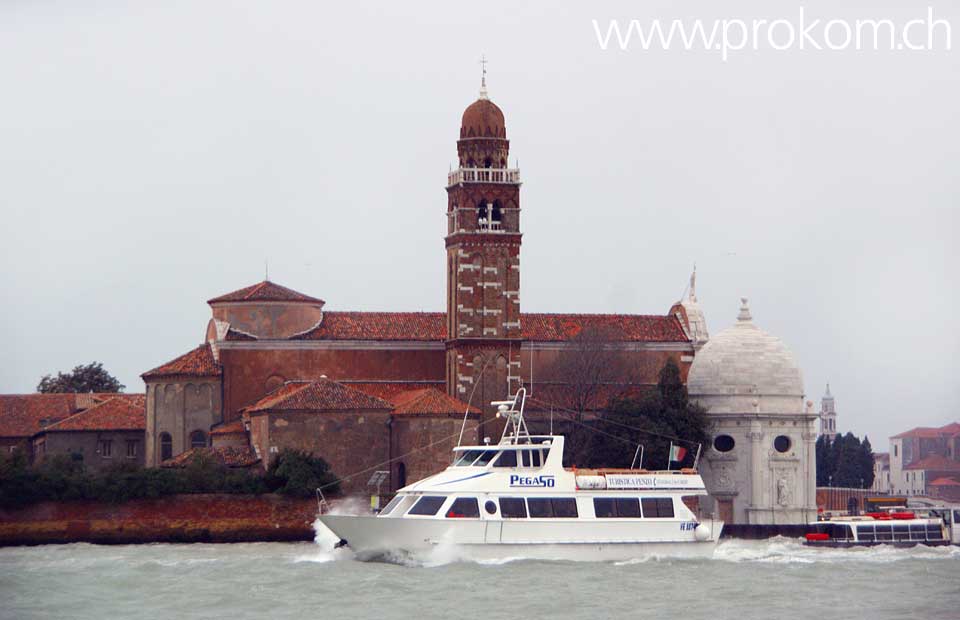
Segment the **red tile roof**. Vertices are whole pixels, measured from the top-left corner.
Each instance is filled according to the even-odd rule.
[[[941,477],[927,484],[930,486],[960,486],[960,482],[952,478],[946,477]]]
[[[323,305],[324,301],[301,293],[269,281],[265,281],[208,300],[208,304],[227,302],[259,302],[272,301],[295,302],[304,302]]]
[[[396,382],[382,381],[341,381],[344,385],[361,391],[373,396],[389,401],[396,395],[402,392],[420,389],[432,388],[441,390],[445,389],[445,383],[442,379],[438,381],[400,381]]]
[[[66,418],[74,414],[77,410],[77,394],[69,393],[47,394],[0,395],[0,437],[29,437],[40,431],[42,427]]]
[[[316,381],[304,382],[288,382],[268,394],[252,406],[245,408],[245,412],[252,413],[267,411],[338,411],[361,410],[388,410],[394,408],[389,402],[328,379],[320,379]]]
[[[450,415],[463,416],[467,410],[473,415],[480,415],[480,410],[454,398],[435,388],[427,388],[401,392],[393,396],[390,400],[395,406],[393,415]]]
[[[242,420],[237,420],[230,422],[221,424],[212,428],[209,435],[220,435],[241,434],[245,434],[246,430]]]
[[[941,427],[918,427],[891,437],[891,439],[904,438],[937,438],[957,434],[960,430],[960,423],[955,422]]]
[[[556,314],[530,313],[521,315],[522,337],[527,340],[547,342],[569,341],[588,328],[608,331],[614,338],[630,342],[690,342],[676,316],[608,314]],[[406,341],[441,341],[447,338],[445,313],[415,312],[325,312],[320,325],[293,338],[299,340],[383,340]]]
[[[178,357],[141,375],[143,379],[166,376],[191,376],[195,377],[206,376],[221,376],[221,366],[215,361],[212,350],[209,344],[203,344],[189,352]]]
[[[253,449],[249,447],[215,447],[193,448],[161,463],[161,467],[180,468],[188,466],[194,458],[206,456],[214,459],[229,467],[248,467],[261,461]]]
[[[401,341],[443,341],[446,337],[446,315],[442,313],[410,312],[324,312],[323,318],[320,324],[311,330],[293,337],[294,340],[378,340]]]
[[[535,341],[565,341],[573,339],[585,329],[594,329],[604,333],[609,333],[609,337],[618,341],[641,342],[690,342],[676,316],[611,314],[521,314],[521,327],[524,339]]]
[[[933,454],[922,459],[911,463],[904,468],[912,470],[937,470],[960,471],[960,462],[955,461],[939,454]]]
[[[145,430],[145,395],[128,395],[132,397],[115,397],[44,428],[42,432],[97,431]]]

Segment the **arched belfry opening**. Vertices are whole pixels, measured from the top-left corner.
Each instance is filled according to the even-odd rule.
[[[481,230],[500,230],[502,225],[503,208],[500,200],[495,200],[491,201],[483,197],[479,202],[477,208],[478,228]]]

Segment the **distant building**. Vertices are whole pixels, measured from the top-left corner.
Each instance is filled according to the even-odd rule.
[[[82,461],[88,470],[102,470],[120,463],[144,465],[144,436],[145,420],[143,395],[118,394],[104,401],[45,427],[33,437],[33,453],[35,462],[41,462],[55,455],[68,455]]]
[[[929,495],[928,483],[943,477],[954,478],[960,481],[960,423],[955,422],[938,428],[930,427],[918,427],[894,436],[890,438],[890,470],[891,490],[894,494],[917,495]]]
[[[704,453],[703,477],[711,497],[704,500],[706,510],[714,509],[725,522],[749,524],[798,524],[816,519],[816,415],[810,403],[805,407],[802,374],[794,356],[780,339],[762,330],[753,323],[746,299],[742,299],[742,305],[735,325],[713,336],[696,355],[687,381],[690,398],[706,408],[713,441]]]
[[[874,481],[871,488],[874,492],[887,494],[891,492],[890,461],[889,453],[883,452],[881,453],[874,453]]]
[[[56,454],[68,454],[94,467],[101,466],[96,436],[101,432],[115,430],[125,433],[120,444],[111,444],[109,449],[112,456],[114,445],[126,455],[127,441],[138,441],[136,458],[143,463],[143,420],[131,426],[130,407],[143,409],[144,394],[86,393],[62,393],[36,394],[0,395],[0,450],[10,452],[19,449],[32,458]],[[112,400],[119,400],[108,407],[100,407]],[[50,428],[49,442],[46,432]],[[93,412],[88,416],[83,414],[88,411]]]
[[[835,405],[835,401],[830,391],[829,382],[826,386],[826,391],[821,401],[820,424],[820,434],[828,439],[832,442],[836,438],[837,432],[836,421],[837,415]]]

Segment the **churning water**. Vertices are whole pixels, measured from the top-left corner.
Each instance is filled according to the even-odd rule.
[[[358,563],[347,550],[329,550],[333,535],[321,532],[316,543],[280,544],[94,546],[82,544],[0,549],[0,618],[143,619],[178,618],[321,618],[510,619],[609,618],[732,618],[737,620],[781,618],[932,618],[944,620],[960,619],[960,547],[897,549],[886,547],[852,550],[807,549],[794,539],[722,542],[710,560],[646,558],[616,563],[537,562],[517,558],[496,562],[479,563],[462,560],[455,548],[441,549],[427,557],[404,557],[390,563]]]

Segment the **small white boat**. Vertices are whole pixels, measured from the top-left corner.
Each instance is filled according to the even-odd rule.
[[[576,470],[562,467],[564,436],[530,436],[523,421],[523,390],[511,401],[493,403],[507,422],[500,444],[456,447],[452,464],[441,472],[400,489],[394,499],[377,515],[361,516],[322,514],[319,519],[362,559],[399,552],[419,553],[445,545],[455,545],[464,556],[476,559],[522,558],[568,560],[622,560],[648,556],[703,556],[712,554],[723,525],[722,521],[700,520],[682,500],[707,495],[702,478],[694,470],[650,471],[643,469]]]
[[[950,509],[909,509],[901,507],[877,512],[869,512],[864,515],[829,517],[809,524],[811,531],[805,535],[805,544],[814,547],[854,547],[884,545],[907,547],[919,545],[936,546],[955,544],[949,518],[944,520],[944,513],[949,517]]]

